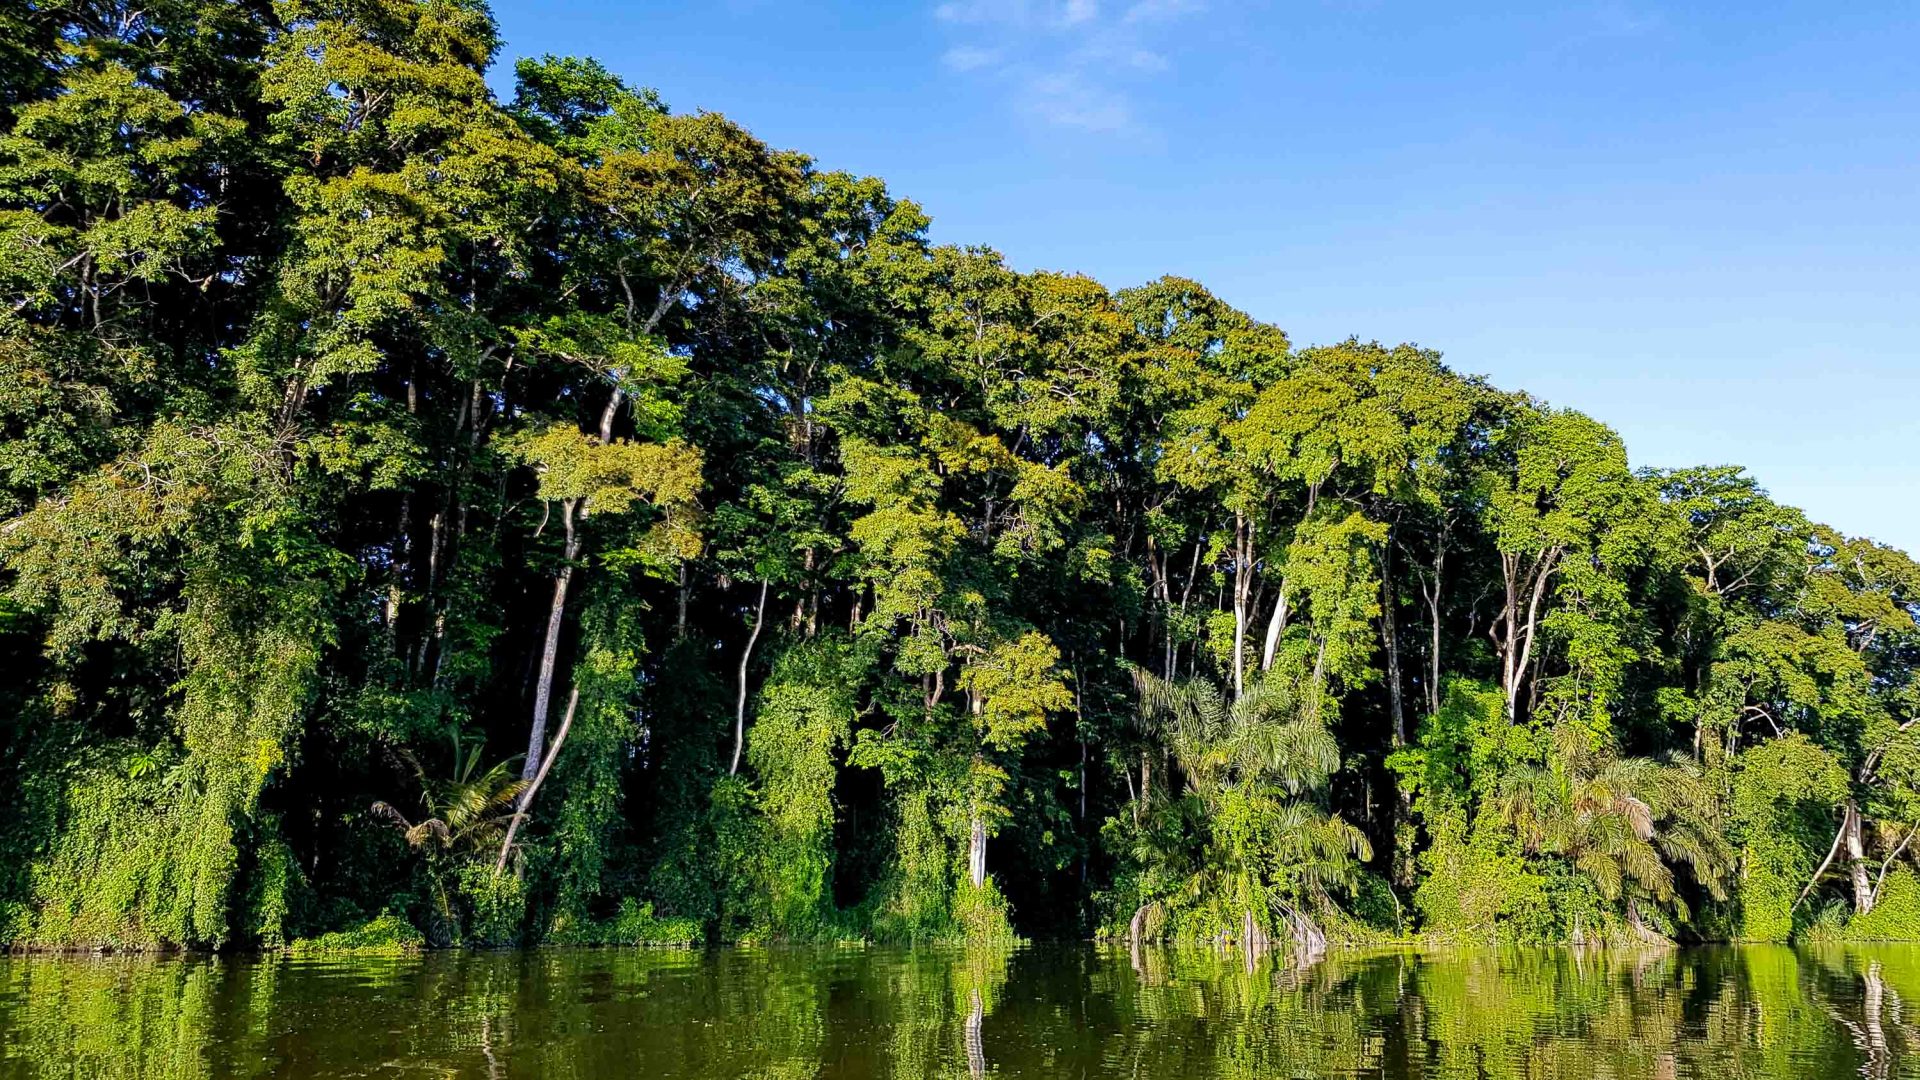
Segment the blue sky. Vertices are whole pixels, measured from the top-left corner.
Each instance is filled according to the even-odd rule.
[[[1115,288],[1178,272],[1308,344],[1357,336],[1437,347],[1454,367],[1592,414],[1622,431],[1636,464],[1744,463],[1779,497],[1840,528],[1920,552],[1920,83],[1920,5],[1867,3],[1511,4],[1314,0],[1286,4],[1205,0],[934,0],[905,3],[497,1],[507,48],[497,82],[507,93],[514,56],[589,53],[678,108],[723,111],[773,144],[809,152],[824,166],[877,175],[932,213],[936,240],[993,245],[1018,267],[1085,271]]]

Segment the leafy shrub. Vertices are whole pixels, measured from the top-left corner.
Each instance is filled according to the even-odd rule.
[[[1879,900],[1869,913],[1855,917],[1846,924],[1842,935],[1848,940],[1863,941],[1903,941],[1920,939],[1920,877],[1907,867],[1902,866],[1889,873],[1881,889]]]
[[[1412,930],[1412,912],[1406,910],[1399,897],[1385,878],[1371,872],[1363,872],[1358,877],[1351,901],[1344,912],[1337,912],[1326,921],[1329,938],[1354,942],[1388,940],[1406,937]]]
[[[1549,914],[1544,880],[1530,869],[1510,834],[1483,821],[1469,836],[1462,811],[1450,810],[1430,818],[1431,846],[1420,862],[1427,875],[1414,895],[1425,933],[1442,939],[1486,943],[1504,938],[1521,941],[1551,940],[1553,921]],[[1517,926],[1501,927],[1502,920],[1517,920]]]
[[[656,916],[651,902],[643,903],[629,897],[622,900],[616,915],[609,919],[597,921],[585,920],[566,922],[554,928],[548,940],[555,944],[591,946],[635,946],[690,947],[700,944],[704,937],[699,920]]]
[[[466,943],[482,947],[509,947],[519,943],[526,916],[526,896],[523,881],[512,874],[496,873],[492,865],[476,860],[464,864],[459,871],[459,888],[466,912]]]
[[[1795,903],[1804,882],[1812,875],[1834,818],[1833,807],[1845,796],[1847,774],[1830,752],[1797,733],[1755,747],[1741,756],[1735,775],[1732,805],[1734,825],[1742,841],[1739,936],[1745,940],[1786,941],[1794,931]]]
[[[286,949],[289,954],[298,957],[349,955],[405,955],[420,952],[426,945],[425,935],[400,916],[385,913],[354,929],[327,933],[314,938],[297,939]]]
[[[970,944],[991,943],[1010,943],[1018,940],[1011,925],[1009,904],[993,879],[989,877],[978,887],[963,879],[956,887],[953,905],[953,918],[957,935]]]

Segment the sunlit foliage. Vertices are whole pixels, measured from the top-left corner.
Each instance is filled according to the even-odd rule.
[[[1807,520],[1734,466],[1640,471],[1601,420],[1457,373],[1433,349],[1357,339],[1305,346],[1180,277],[1114,290],[1081,275],[1016,270],[991,248],[933,244],[924,212],[883,185],[768,146],[719,113],[685,113],[587,58],[522,60],[506,100],[486,80],[501,41],[485,6],[453,0],[173,0],[148,6],[45,4],[0,17],[0,651],[0,939],[29,946],[272,947],[405,923],[431,944],[1073,936],[1204,939],[1314,952],[1343,939],[1538,941],[1895,936],[1911,927],[1920,834],[1920,566],[1902,552]]]

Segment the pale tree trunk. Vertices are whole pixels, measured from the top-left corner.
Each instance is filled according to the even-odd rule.
[[[1442,599],[1445,556],[1445,532],[1436,543],[1431,582],[1422,580],[1421,589],[1428,606],[1430,636],[1428,660],[1427,693],[1429,714],[1438,714],[1441,702],[1441,683]]]
[[[579,555],[581,540],[576,529],[576,500],[562,501],[561,521],[564,531],[564,564],[555,578],[549,617],[540,660],[528,749],[523,766],[523,778],[531,785],[539,771],[545,752],[545,737],[558,650],[563,631],[566,604],[575,561]],[[600,444],[610,443],[611,428],[622,400],[622,392],[616,387],[603,411],[598,431]],[[524,808],[532,789],[522,794],[518,804]]]
[[[1395,620],[1396,597],[1392,582],[1392,541],[1390,536],[1381,549],[1381,630],[1387,668],[1386,674],[1392,725],[1392,744],[1397,747],[1406,742],[1406,728],[1402,695],[1401,671]]]
[[[972,805],[969,841],[969,878],[976,890],[984,884],[986,873],[986,831],[977,801]],[[976,719],[980,716],[984,703],[979,695],[970,691],[970,708]]]
[[[1502,661],[1502,682],[1509,720],[1518,721],[1517,705],[1536,641],[1541,606],[1562,549],[1555,546],[1540,550],[1533,560],[1524,560],[1517,554],[1501,554],[1506,595],[1501,618],[1501,632],[1496,641]]]
[[[566,739],[576,712],[579,690],[577,685],[571,689],[569,700],[552,747],[547,753],[538,770],[523,792],[507,829],[494,871],[496,876],[504,871],[516,835],[530,810],[532,802],[558,755]]]
[[[609,445],[611,441],[611,435],[614,422],[623,399],[623,391],[616,385],[603,411],[598,430],[601,445]]]
[[[1162,667],[1163,676],[1170,678],[1174,645],[1173,609],[1170,587],[1171,560],[1173,553],[1169,551],[1163,560],[1153,539],[1150,534],[1146,539],[1146,551],[1148,565],[1152,579],[1149,586],[1149,595],[1158,597],[1161,607],[1161,625],[1163,630]]]
[[[1145,923],[1151,907],[1151,904],[1143,904],[1137,907],[1129,922],[1129,941],[1132,948],[1137,950],[1143,941],[1145,933]]]
[[[1265,930],[1255,917],[1251,909],[1246,909],[1243,914],[1243,924],[1242,943],[1244,960],[1247,970],[1251,972],[1259,960],[1268,952],[1271,946],[1270,940]]]
[[[1393,538],[1390,533],[1380,552],[1381,568],[1381,632],[1386,660],[1393,747],[1404,746],[1408,740],[1396,617],[1397,595],[1393,586],[1392,565]],[[1388,779],[1394,791],[1390,814],[1389,833],[1393,837],[1394,851],[1391,873],[1395,884],[1409,885],[1414,878],[1411,827],[1412,808],[1410,787],[1396,774]]]
[[[690,585],[687,565],[683,560],[678,567],[678,583],[677,606],[675,629],[676,637],[684,637],[686,632]]]
[[[1278,597],[1272,614],[1268,622],[1263,645],[1261,667],[1262,672],[1270,670],[1277,651],[1277,645],[1287,625],[1289,614],[1289,581],[1284,575],[1278,585]]]
[[[737,775],[744,744],[744,720],[747,691],[748,670],[752,653],[762,628],[768,591],[768,582],[762,581],[755,617],[750,636],[743,650],[738,671],[738,692],[736,710],[735,738],[729,775]]]
[[[970,826],[969,865],[969,880],[976,889],[983,886],[986,874],[986,836],[984,822],[976,808],[972,816]]]
[[[555,578],[548,624],[542,649],[527,753],[523,767],[523,779],[531,782],[537,774],[545,749],[546,728],[557,655],[562,634],[566,601],[580,542],[575,526],[575,503],[570,499],[562,504],[561,521],[565,531],[564,564]]]
[[[1515,678],[1514,652],[1518,609],[1517,557],[1502,553],[1502,560],[1505,594],[1500,619],[1501,634],[1497,644],[1501,662],[1501,685],[1508,709],[1508,720],[1514,720],[1513,711],[1517,697]]]
[[[1277,653],[1277,644],[1286,629],[1289,619],[1290,582],[1287,574],[1282,574],[1278,584],[1278,597],[1268,623],[1263,644],[1261,663],[1261,672],[1270,669]],[[1307,508],[1294,530],[1297,537],[1311,517],[1317,504],[1318,484],[1309,488]],[[1246,540],[1246,556],[1249,566],[1252,561],[1252,528],[1249,524]]]
[[[1842,821],[1828,852],[1798,896],[1791,910],[1796,910],[1810,896],[1844,847],[1853,823],[1854,805],[1850,799],[1843,808]]]
[[[412,492],[402,495],[395,532],[395,537],[390,549],[388,592],[386,607],[385,632],[388,650],[399,657],[398,627],[404,595],[403,582],[411,557],[411,522]]]
[[[1234,651],[1232,669],[1235,698],[1240,697],[1244,692],[1245,647],[1248,597],[1250,593],[1251,573],[1248,536],[1251,528],[1244,513],[1235,512],[1233,605],[1234,623]]]
[[[1324,931],[1306,912],[1290,904],[1285,906],[1284,915],[1296,953],[1296,961],[1305,961],[1323,956],[1327,949],[1327,939]]]
[[[809,547],[804,554],[803,569],[807,576],[809,588],[806,598],[805,637],[811,641],[816,635],[817,629],[820,589],[814,574],[816,557],[814,549]]]
[[[1842,830],[1855,911],[1856,915],[1865,915],[1873,910],[1875,903],[1875,891],[1866,860],[1863,820],[1856,801],[1849,799],[1844,806]]]

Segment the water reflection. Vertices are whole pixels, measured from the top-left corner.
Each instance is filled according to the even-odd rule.
[[[0,1077],[198,1077],[422,1075],[456,1077],[945,1077],[1030,1076],[1622,1078],[1741,1077],[1920,1077],[1920,950],[1903,947],[1806,950],[1766,947],[1634,952],[1576,950],[1328,955],[1308,965],[1236,951],[1039,947],[1016,950],[727,950],[710,953],[555,951],[342,961],[18,957],[0,960]]]

